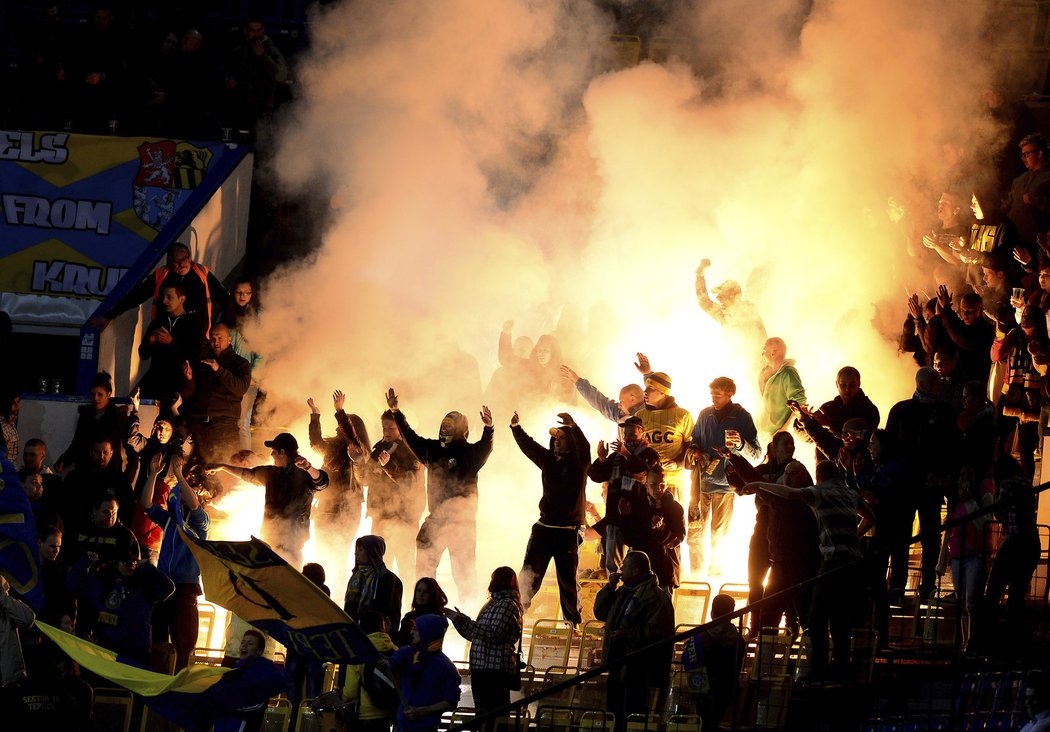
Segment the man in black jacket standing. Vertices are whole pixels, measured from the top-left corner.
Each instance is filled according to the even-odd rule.
[[[181,391],[185,405],[184,410],[192,434],[203,462],[211,462],[229,457],[239,444],[239,422],[242,398],[251,381],[251,368],[248,361],[235,353],[231,346],[231,335],[227,326],[220,323],[213,327],[209,339],[212,355],[192,365],[188,360],[183,365],[184,382]]]
[[[478,474],[491,454],[494,434],[491,411],[484,405],[480,414],[484,427],[482,437],[475,443],[467,442],[469,426],[466,416],[458,412],[450,412],[442,419],[438,439],[423,438],[414,432],[399,409],[397,395],[391,387],[386,394],[388,407],[406,444],[428,469],[427,494],[429,513],[416,536],[416,577],[434,577],[442,554],[448,548],[454,577],[461,598],[475,598],[477,594],[476,565],[476,533]]]
[[[314,492],[325,488],[329,481],[328,474],[311,466],[308,460],[299,454],[297,440],[290,433],[281,433],[263,444],[270,447],[274,465],[244,468],[219,463],[206,465],[207,474],[212,475],[221,470],[239,479],[265,488],[265,504],[261,535],[292,567],[298,569],[303,566],[302,551],[310,533],[310,518]]]
[[[543,494],[539,504],[541,518],[533,525],[519,577],[524,608],[528,609],[532,598],[539,590],[551,559],[555,562],[562,611],[565,619],[578,626],[582,621],[582,612],[577,574],[579,559],[579,547],[583,539],[586,503],[585,489],[590,459],[589,443],[579,427],[568,413],[559,413],[560,425],[549,430],[551,437],[549,449],[544,448],[523,431],[516,411],[510,423],[514,439],[525,456],[540,468]]]

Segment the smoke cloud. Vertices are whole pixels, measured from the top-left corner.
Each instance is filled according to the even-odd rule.
[[[940,151],[947,140],[989,154],[1002,138],[979,98],[991,76],[977,53],[985,3],[872,0],[679,3],[656,34],[672,38],[673,59],[610,72],[609,34],[616,30],[613,17],[590,3],[567,0],[459,0],[422,4],[411,0],[355,0],[317,13],[311,52],[300,71],[301,100],[284,124],[275,170],[283,186],[334,200],[322,246],[313,260],[281,270],[265,284],[266,309],[251,342],[269,358],[264,386],[278,408],[273,422],[305,432],[305,399],[341,388],[375,433],[386,387],[393,384],[416,431],[434,437],[442,414],[453,408],[471,416],[472,440],[480,436],[479,406],[494,368],[500,325],[515,320],[514,336],[555,334],[566,362],[614,398],[620,386],[639,379],[632,363],[638,350],[673,377],[677,401],[695,413],[708,404],[707,384],[723,373],[737,380],[739,403],[758,414],[755,354],[727,353],[719,328],[696,305],[693,274],[701,258],[710,258],[709,286],[732,277],[760,309],[769,335],[783,336],[815,404],[834,397],[834,373],[847,362],[861,369],[864,388],[884,412],[911,393],[913,365],[895,352],[906,290],[929,285],[905,253],[907,239],[932,216],[948,166]],[[479,578],[501,563],[519,567],[540,492],[538,471],[518,453],[506,426],[513,408],[539,442],[559,410],[573,413],[591,441],[615,439],[615,427],[584,404],[539,403],[533,393],[494,406],[496,450],[480,477]],[[751,528],[742,514],[733,535],[746,537]]]

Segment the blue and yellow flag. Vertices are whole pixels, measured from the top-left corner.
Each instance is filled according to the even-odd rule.
[[[177,724],[188,732],[205,732],[220,718],[241,709],[265,704],[268,699],[291,688],[287,672],[265,659],[258,659],[235,669],[199,665],[189,667],[172,676],[145,669],[126,661],[115,653],[42,622],[37,622],[39,629],[63,651],[83,667],[102,677],[143,697],[145,704],[157,713]]]
[[[234,613],[296,653],[325,662],[359,664],[378,658],[375,648],[358,625],[318,587],[257,538],[238,542],[201,540],[179,529],[184,541],[198,561],[207,599]]]
[[[0,571],[8,580],[14,590],[33,608],[39,608],[43,603],[43,589],[40,580],[40,563],[35,521],[30,504],[13,464],[6,456],[6,448],[0,446]]]

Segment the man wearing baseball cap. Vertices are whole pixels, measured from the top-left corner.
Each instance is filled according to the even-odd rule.
[[[327,473],[311,466],[306,458],[298,454],[297,439],[289,433],[281,433],[263,444],[271,449],[274,465],[251,468],[242,468],[224,464],[210,464],[205,467],[209,476],[221,470],[239,479],[265,488],[265,508],[261,536],[292,566],[298,569],[302,567],[302,549],[308,539],[313,492],[324,489],[330,480]]]
[[[694,426],[694,419],[689,411],[677,405],[671,393],[672,379],[667,373],[651,371],[648,358],[639,352],[636,367],[643,373],[645,407],[637,413],[650,446],[659,454],[664,473],[667,489],[677,501],[682,502],[685,487],[684,468],[686,452]]]

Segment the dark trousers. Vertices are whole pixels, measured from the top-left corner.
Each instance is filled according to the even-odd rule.
[[[786,617],[786,628],[797,629],[800,625],[808,627],[808,618],[812,591],[808,590],[800,593],[796,590],[769,601],[761,611],[760,626],[752,620],[752,627],[778,626],[782,615]],[[812,577],[815,573],[815,568],[805,559],[792,558],[791,560],[778,560],[773,562],[770,571],[769,578],[765,591],[766,597],[794,587],[798,584]]]
[[[850,612],[857,586],[854,570],[845,570],[820,579],[814,588],[810,614],[810,633],[812,648],[811,675],[820,677],[829,672],[829,629],[834,649],[834,655],[830,667],[836,673],[848,670],[850,647]],[[828,572],[852,561],[852,558],[836,559],[824,559],[820,573]]]
[[[202,461],[206,463],[217,462],[228,462],[231,456],[239,447],[239,441],[240,437],[238,419],[234,417],[213,417],[207,423],[190,419],[190,429]]]
[[[749,545],[748,562],[748,605],[762,600],[766,589],[763,584],[772,565],[768,536],[769,510],[765,505],[760,505],[756,513],[756,522]],[[758,632],[764,623],[764,611],[752,613],[751,620],[751,629],[753,633]]]
[[[579,562],[579,547],[582,543],[583,533],[581,528],[551,528],[537,523],[533,525],[531,535],[527,546],[519,581],[523,595],[523,604],[526,609],[530,606],[531,600],[539,590],[551,560],[554,560],[559,590],[561,608],[564,618],[578,626],[582,621],[582,612],[577,574]]]
[[[1038,537],[1009,536],[1004,540],[997,553],[988,579],[980,622],[980,642],[988,647],[993,631],[999,605],[1004,593],[1007,593],[1007,627],[1010,650],[1020,650],[1026,640],[1028,632],[1025,599],[1030,582],[1039,560],[1040,545]]]
[[[920,593],[925,597],[933,591],[936,583],[936,567],[940,550],[940,522],[943,499],[942,494],[929,486],[920,486],[915,495],[913,504],[914,510],[918,513],[921,549],[921,578]]]
[[[152,618],[154,626],[154,639],[163,642],[170,637],[176,653],[175,672],[187,667],[189,657],[196,644],[199,630],[199,616],[197,599],[201,592],[198,584],[181,583],[175,585],[175,591],[170,597],[156,606]]]
[[[471,669],[471,687],[474,706],[478,714],[494,710],[510,704],[510,689],[513,672],[484,669]]]

